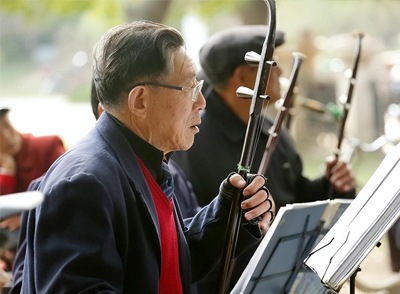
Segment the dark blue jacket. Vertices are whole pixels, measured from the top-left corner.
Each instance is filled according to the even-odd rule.
[[[102,115],[95,127],[83,140],[56,161],[46,174],[39,186],[39,190],[44,193],[45,199],[39,207],[29,212],[26,218],[26,227],[25,250],[21,250],[18,254],[25,255],[24,264],[16,266],[22,270],[22,293],[158,293],[158,286],[161,264],[160,238],[157,214],[150,191],[136,159],[135,154],[124,136],[109,115]],[[221,256],[230,202],[226,197],[219,196],[193,218],[183,220],[179,212],[179,207],[175,205],[180,261],[180,270],[184,293],[190,293],[190,283],[199,280],[215,266]],[[254,226],[241,230],[238,248],[244,248],[253,245],[260,240],[260,230]]]

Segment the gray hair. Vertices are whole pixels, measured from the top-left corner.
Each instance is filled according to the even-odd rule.
[[[118,26],[109,29],[95,46],[93,52],[94,61],[93,64],[93,76],[98,97],[104,108],[118,108],[122,105],[127,93],[132,86],[147,79],[155,80],[173,73],[173,58],[178,49],[184,45],[184,41],[181,35],[176,29],[160,24],[148,21],[138,21]]]

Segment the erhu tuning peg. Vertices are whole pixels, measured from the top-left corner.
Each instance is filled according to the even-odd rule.
[[[251,99],[253,95],[254,91],[246,87],[240,86],[236,91],[237,98],[238,97],[244,99]]]
[[[246,53],[244,58],[246,62],[250,65],[258,65],[261,59],[261,56],[257,53],[253,51]]]
[[[254,91],[246,87],[241,86],[236,90],[236,94],[238,98],[247,99],[252,99],[253,95],[254,95]],[[258,97],[265,100],[269,100],[270,98],[270,96],[268,95],[259,95]]]

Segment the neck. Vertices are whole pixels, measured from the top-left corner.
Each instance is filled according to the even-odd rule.
[[[171,150],[165,150],[160,143],[156,138],[153,133],[145,122],[145,119],[139,118],[133,115],[129,115],[129,112],[124,114],[111,114],[122,124],[127,128],[133,132],[139,137],[154,147],[163,152],[164,156],[173,151]]]
[[[249,111],[251,103],[251,99],[242,99],[237,97],[236,94],[236,89],[232,89],[229,88],[225,89],[214,89],[225,103],[231,110],[243,123],[247,124],[249,119]]]

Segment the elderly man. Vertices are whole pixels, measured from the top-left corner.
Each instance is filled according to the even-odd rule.
[[[202,121],[201,130],[192,148],[188,151],[175,153],[174,159],[182,168],[191,182],[198,201],[201,206],[207,205],[211,200],[210,196],[218,192],[219,182],[223,178],[227,171],[234,169],[239,161],[243,145],[244,136],[249,118],[249,111],[251,100],[238,98],[235,91],[241,86],[254,88],[257,71],[257,67],[249,66],[244,59],[245,54],[250,51],[261,53],[262,48],[268,29],[266,25],[249,25],[233,27],[220,31],[211,36],[200,50],[200,61],[204,76],[210,86],[204,91],[207,102],[207,107],[202,113]],[[287,131],[282,129],[265,176],[268,180],[268,187],[272,194],[278,208],[290,203],[311,201],[327,199],[329,184],[333,185],[335,192],[335,197],[348,198],[354,197],[356,181],[349,166],[343,162],[338,162],[331,160],[327,162],[326,174],[314,180],[307,179],[302,173],[302,162]],[[273,119],[265,117],[263,123],[263,127],[255,155],[251,171],[256,173],[260,164],[269,134],[269,130],[273,124]],[[271,69],[266,93],[271,96],[270,105],[280,98],[280,86],[279,79],[283,71],[278,66]],[[201,293],[208,294],[215,293],[216,284],[211,281],[215,276],[211,275],[208,280],[199,283]],[[251,257],[251,249],[240,257],[241,261],[236,262],[236,276],[231,281],[236,280]],[[279,47],[284,41],[284,33],[277,30],[275,38],[275,46]]]
[[[105,111],[100,117],[92,131],[54,164],[40,183],[39,189],[46,195],[43,204],[29,213],[27,222],[26,255],[23,270],[22,293],[189,293],[190,283],[199,279],[214,267],[221,256],[232,191],[243,187],[243,195],[252,196],[241,203],[241,207],[246,210],[245,221],[262,215],[262,221],[257,225],[245,224],[241,227],[238,247],[246,248],[258,242],[269,226],[271,205],[263,188],[265,180],[257,175],[249,185],[237,174],[233,174],[222,183],[219,195],[206,207],[191,219],[183,220],[174,199],[173,187],[167,163],[173,151],[188,149],[193,143],[195,134],[199,132],[200,112],[205,106],[205,100],[200,91],[202,83],[196,81],[196,67],[184,49],[184,42],[180,34],[174,29],[163,25],[145,21],[140,21],[115,27],[106,32],[94,49],[94,75],[98,97]]]
[[[183,171],[179,166],[174,160],[170,159],[168,163],[169,168],[173,177],[174,183],[174,192],[175,196],[180,208],[181,213],[183,218],[188,218],[193,216],[200,210],[200,206],[198,204],[191,185]],[[94,115],[96,120],[97,120],[104,111],[104,110],[98,100],[97,93],[95,86],[94,80],[92,80],[91,95],[91,103],[92,111]]]

